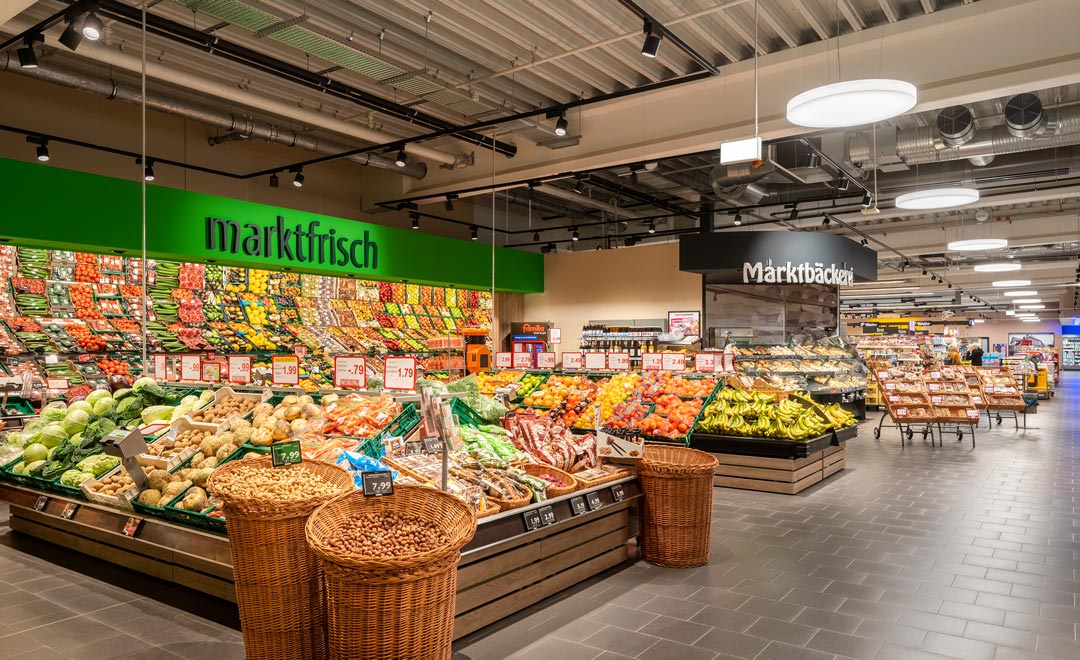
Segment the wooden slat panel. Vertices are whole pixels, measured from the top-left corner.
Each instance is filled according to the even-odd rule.
[[[540,543],[533,543],[519,546],[508,551],[465,566],[458,565],[458,591],[460,592],[481,583],[497,577],[523,566],[540,560],[543,556],[540,550]]]
[[[824,458],[822,464],[823,469],[828,467],[834,464],[839,461],[845,460],[846,456],[846,452],[838,452]]]
[[[827,477],[832,475],[836,473],[845,468],[846,464],[846,459],[841,459],[841,460],[824,469],[822,473],[823,477]]]
[[[823,450],[823,455],[827,457],[828,456],[834,454],[838,452],[844,451],[845,447],[843,446],[830,446]]]
[[[806,458],[791,459],[781,458],[772,458],[731,454],[713,453],[721,465],[731,465],[772,469],[795,470],[810,464],[821,458],[820,451]]]
[[[786,494],[794,494],[821,480],[822,474],[820,470],[815,470],[804,478],[794,483],[747,478],[724,476],[714,476],[714,485],[718,486],[766,492],[772,492]]]
[[[789,469],[767,469],[721,465],[716,468],[715,475],[758,479],[790,483],[794,483],[816,471],[820,471],[822,467],[821,461],[819,460],[795,470]]]

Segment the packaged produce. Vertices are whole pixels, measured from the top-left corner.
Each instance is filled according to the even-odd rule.
[[[361,438],[368,438],[373,436],[392,422],[402,410],[401,404],[389,396],[369,397],[358,394],[350,394],[324,405],[325,422],[322,431],[328,434],[336,434]]]

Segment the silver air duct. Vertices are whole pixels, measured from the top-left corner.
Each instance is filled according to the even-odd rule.
[[[1009,100],[1004,109],[1005,124],[1010,134],[1018,138],[1028,139],[1048,133],[1048,122],[1040,99],[1036,95],[1024,93],[1016,96]],[[1051,129],[1048,134],[1054,134]]]
[[[975,136],[975,124],[972,112],[966,106],[951,106],[940,111],[937,117],[936,124],[943,143],[948,147],[952,148],[960,146],[970,141]]]

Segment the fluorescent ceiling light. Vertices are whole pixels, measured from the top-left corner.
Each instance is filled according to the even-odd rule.
[[[1006,291],[1003,295],[1007,297],[1014,297],[1031,296],[1038,295],[1038,292],[1033,290],[1014,290],[1012,291]]]
[[[1000,288],[1029,286],[1031,284],[1031,280],[1001,280],[999,281],[993,281],[991,286]]]
[[[917,91],[914,85],[903,81],[887,79],[862,79],[829,84],[808,90],[792,98],[787,105],[787,118],[792,124],[814,128],[832,128],[863,125],[891,118],[909,111],[917,103]]]
[[[1019,305],[1019,309],[1025,310],[1029,309],[1038,310],[1046,309],[1046,305],[1042,304],[1033,304],[1029,305]]]
[[[972,188],[955,187],[947,188],[925,189],[899,195],[895,200],[896,208],[915,210],[924,210],[948,208],[965,205],[979,200],[979,190]],[[950,249],[992,249],[994,248],[971,247],[953,248],[951,243]],[[955,243],[965,243],[968,241],[958,241]]]
[[[862,286],[877,286],[888,283],[908,282],[909,278],[894,278],[892,279],[885,279],[863,282],[857,282],[850,285],[855,287]]]
[[[985,323],[985,319],[973,319],[973,323],[978,324]]]
[[[720,163],[725,164],[761,160],[762,158],[762,138],[757,136],[752,138],[722,143],[720,149]]]
[[[1021,320],[1023,321],[1022,322],[1038,322],[1041,320],[1037,318],[1026,318]]]
[[[993,263],[981,264],[974,266],[974,272],[1001,272],[1016,271],[1022,268],[1021,263]]]
[[[989,250],[1003,248],[1008,246],[1008,241],[1005,239],[981,238],[983,239],[972,239],[953,241],[947,244],[948,250],[953,251],[970,251]]]
[[[1008,316],[1015,316],[1016,314],[1016,312],[1012,310],[1006,310],[1005,314]]]
[[[1013,301],[1014,303],[1019,304],[1028,304],[1041,303],[1041,299],[1037,298],[1026,298],[1024,299],[1018,299]]]

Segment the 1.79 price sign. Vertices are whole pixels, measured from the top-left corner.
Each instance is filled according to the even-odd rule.
[[[413,357],[391,356],[384,359],[384,388],[391,390],[414,390],[416,386],[417,374],[417,360]]]
[[[334,360],[334,377],[335,387],[341,389],[364,389],[366,385],[366,358],[361,356],[337,356]]]

